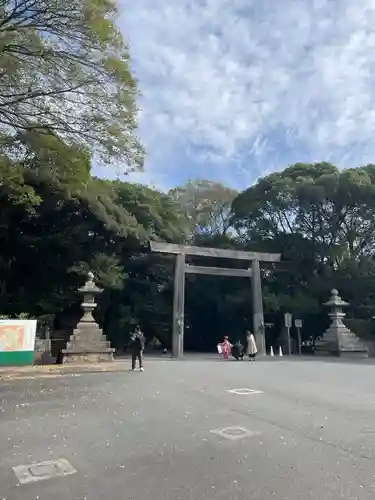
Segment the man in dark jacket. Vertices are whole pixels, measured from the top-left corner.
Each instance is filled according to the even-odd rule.
[[[145,338],[139,326],[136,326],[135,330],[130,339],[130,345],[132,357],[132,370],[135,371],[137,358],[138,358],[140,371],[144,372],[143,363],[143,352],[145,344]]]

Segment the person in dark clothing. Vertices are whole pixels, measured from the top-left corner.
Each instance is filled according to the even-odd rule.
[[[145,344],[145,338],[138,325],[135,330],[130,339],[130,343],[132,358],[132,370],[135,371],[137,358],[138,358],[140,371],[144,372],[143,363],[143,352]]]
[[[232,354],[235,359],[238,360],[243,360],[244,356],[244,348],[240,341],[238,340],[234,346],[232,350]]]

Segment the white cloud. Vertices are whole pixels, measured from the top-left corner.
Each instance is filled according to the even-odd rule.
[[[205,177],[205,165],[214,166],[217,179],[234,184],[247,183],[271,169],[284,167],[288,161],[328,160],[343,166],[374,161],[375,99],[375,0],[136,0],[122,0],[120,25],[130,44],[141,92],[141,133],[149,152],[146,168],[149,177],[164,185],[170,184],[178,176],[178,159],[182,156],[201,168],[189,176]]]

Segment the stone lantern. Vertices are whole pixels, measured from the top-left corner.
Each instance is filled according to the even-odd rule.
[[[339,356],[344,356],[367,357],[368,353],[368,347],[357,336],[346,327],[342,320],[345,316],[343,309],[350,305],[342,299],[336,289],[332,289],[330,300],[323,304],[325,307],[329,308],[329,316],[331,320],[330,327],[323,333],[323,338],[316,342],[315,349],[316,353]]]
[[[347,315],[343,311],[343,309],[349,306],[349,303],[345,302],[340,296],[338,291],[334,288],[331,292],[330,300],[323,304],[326,307],[330,309],[328,313],[329,317],[330,317],[332,322],[331,326],[342,327],[346,327],[341,320]]]
[[[83,296],[83,301],[80,307],[84,310],[84,314],[80,321],[82,323],[94,323],[95,321],[92,314],[97,305],[95,301],[97,295],[101,294],[103,290],[97,287],[94,281],[94,275],[91,271],[88,274],[88,279],[82,288],[77,289]]]
[[[103,291],[95,285],[93,273],[89,272],[87,280],[83,287],[77,289],[83,296],[81,307],[83,311],[83,315],[72,335],[67,343],[66,349],[62,350],[63,358],[63,363],[80,363],[85,362],[90,363],[106,361],[113,361],[113,357],[114,349],[110,345],[105,336],[93,317],[92,313],[97,306],[96,301],[96,297]]]

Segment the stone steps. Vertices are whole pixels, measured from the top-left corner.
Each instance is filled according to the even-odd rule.
[[[75,340],[77,341],[71,341],[67,342],[67,344],[66,349],[75,348],[75,349],[79,349],[80,348],[85,350],[90,349],[106,348],[110,348],[110,343],[109,341],[101,342],[89,342],[91,343],[84,342],[80,340]]]
[[[354,333],[347,329],[346,330],[346,331],[341,334],[340,339],[340,348],[341,350],[352,351],[358,351],[362,350],[367,349],[367,347],[364,342],[359,339]]]
[[[363,353],[363,356],[367,354],[368,350],[367,346],[356,335],[343,325],[339,327],[331,327],[323,334],[323,338],[319,341],[316,342],[316,353],[327,353],[335,355],[343,355],[346,353]]]
[[[79,323],[67,343],[66,347],[63,351],[63,363],[96,362],[109,361],[113,361],[114,349],[110,348],[110,343],[103,333],[101,328],[95,323]]]
[[[68,347],[63,351],[70,354],[76,354],[83,353],[81,354],[98,353],[112,353],[116,350],[114,348],[99,346],[92,346],[88,347],[78,346],[73,345]]]
[[[99,335],[88,335],[90,334],[83,335],[77,334],[73,334],[72,336],[71,334],[69,341],[74,342],[79,340],[87,343],[96,342],[107,342],[107,340],[106,336],[101,334]]]

